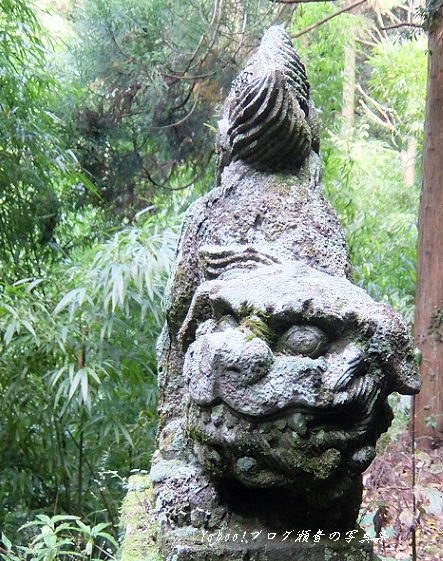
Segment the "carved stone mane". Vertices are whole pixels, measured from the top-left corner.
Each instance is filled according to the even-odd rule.
[[[294,170],[299,168],[309,156],[311,148],[318,152],[318,128],[316,112],[309,99],[309,85],[304,67],[283,28],[273,27],[266,33],[258,50],[234,82],[230,93],[226,101],[224,117],[219,126],[220,166],[223,167],[233,160],[241,160],[258,170]]]

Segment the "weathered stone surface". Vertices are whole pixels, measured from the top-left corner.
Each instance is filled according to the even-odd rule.
[[[149,477],[138,474],[129,479],[129,491],[122,507],[121,525],[126,534],[122,549],[122,561],[298,561],[372,561],[372,544],[361,530],[348,532],[339,536],[335,533],[316,536],[317,532],[299,532],[288,529],[282,533],[265,533],[262,529],[252,528],[240,531],[234,527],[230,531],[214,530],[202,530],[194,528],[177,529],[168,533],[167,540],[160,543],[157,538],[159,528],[153,503],[152,484]]]
[[[305,530],[343,533],[353,531],[361,500],[362,474],[375,455],[376,440],[390,425],[392,414],[386,399],[391,392],[416,393],[420,385],[406,327],[399,315],[387,305],[375,302],[349,280],[351,271],[342,228],[320,191],[321,164],[318,154],[318,132],[305,71],[282,28],[270,28],[260,48],[232,86],[218,134],[220,184],[192,206],[187,214],[166,296],[166,323],[159,345],[160,424],[151,473],[152,499],[146,509],[150,537],[156,525],[154,549],[162,560],[241,560],[274,561],[293,558],[346,560],[371,559],[368,543],[313,544],[273,542],[260,545],[243,542],[213,545],[198,539],[205,532],[243,535],[259,529],[263,534]],[[292,146],[278,162],[274,156],[283,152],[281,143]],[[270,124],[267,119],[275,109],[279,117]],[[294,143],[286,135],[302,135]]]

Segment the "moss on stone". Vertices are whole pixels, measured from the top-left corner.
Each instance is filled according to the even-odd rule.
[[[251,333],[251,335],[247,337],[247,341],[252,338],[257,337],[263,340],[267,343],[270,344],[276,339],[276,335],[262,319],[257,315],[251,315],[253,316],[248,316],[242,319],[240,325],[248,329]],[[263,317],[263,314],[260,315]]]
[[[120,525],[124,533],[121,554],[121,561],[162,561],[162,557],[159,552],[156,544],[157,536],[157,525],[148,512],[149,507],[153,504],[152,485],[148,475],[144,474],[138,474],[133,476],[129,480],[129,490],[122,504],[121,513]]]

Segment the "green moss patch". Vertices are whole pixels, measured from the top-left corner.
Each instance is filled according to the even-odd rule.
[[[153,505],[152,485],[148,475],[142,474],[138,474],[133,476],[129,479],[128,492],[123,502],[121,513],[120,525],[124,532],[124,536],[121,553],[121,561],[163,561],[157,547],[157,524],[148,511]]]

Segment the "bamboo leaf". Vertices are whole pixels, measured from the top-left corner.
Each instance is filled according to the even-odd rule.
[[[32,325],[28,320],[22,318],[21,323],[37,340],[37,336],[34,329]]]
[[[19,315],[17,311],[11,306],[8,304],[2,301],[1,306],[2,307],[8,311],[14,318],[19,319]]]
[[[26,290],[26,292],[30,293],[35,288],[45,281],[45,279],[39,278],[40,279],[36,279],[27,285]]]
[[[133,447],[134,447],[134,444],[132,439],[128,431],[124,426],[122,423],[116,422],[118,428],[125,438],[129,444]]]
[[[76,392],[78,388],[82,381],[82,373],[80,369],[75,375],[70,385],[68,397],[68,401],[70,401]]]
[[[59,303],[58,303],[53,312],[55,316],[56,315],[58,314],[71,304],[72,302],[76,300],[81,292],[81,289],[73,289],[65,295]]]
[[[8,345],[12,340],[15,333],[19,334],[20,327],[20,323],[18,320],[14,319],[8,325],[4,333],[3,339],[5,344]]]
[[[90,405],[89,393],[89,389],[88,370],[86,369],[81,369],[78,374],[82,373],[81,376],[81,389],[83,402]],[[90,409],[90,406],[87,408]]]
[[[10,540],[2,533],[2,541],[5,547],[8,551],[11,550],[12,544]]]
[[[91,534],[95,537],[97,537],[105,528],[109,527],[110,524],[107,522],[103,522],[105,523],[100,523],[94,526],[91,530]]]

